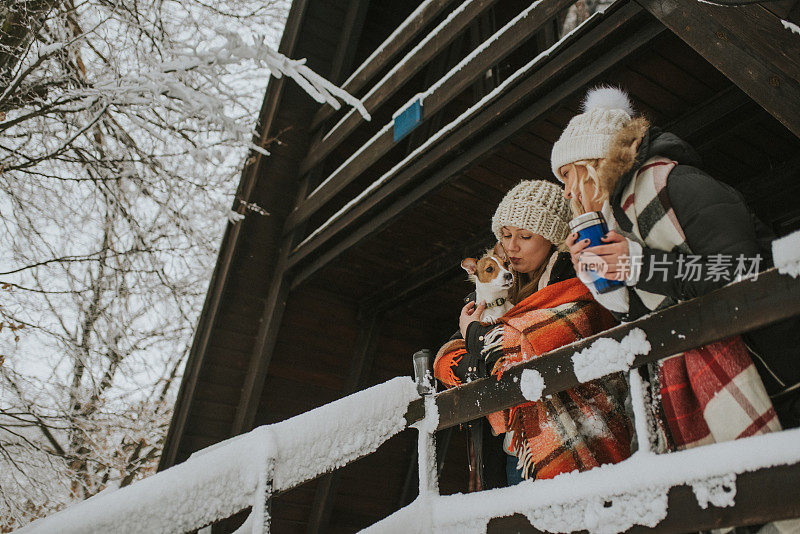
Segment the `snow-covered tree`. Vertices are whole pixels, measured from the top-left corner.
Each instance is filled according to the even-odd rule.
[[[0,3],[0,201],[0,370],[0,532],[106,489],[129,483],[154,469],[170,417],[174,396],[225,223],[245,216],[270,216],[258,207],[232,198],[246,155],[270,149],[253,145],[255,120],[269,75],[291,77],[316,100],[338,106],[340,99],[364,111],[359,102],[309,70],[302,62],[286,58],[273,51],[289,6],[287,0],[230,0],[223,3],[200,0],[5,0]]]

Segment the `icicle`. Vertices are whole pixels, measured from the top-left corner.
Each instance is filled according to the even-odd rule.
[[[638,445],[638,451],[643,454],[651,454],[652,452],[650,437],[646,412],[645,393],[645,384],[642,380],[637,369],[633,368],[629,374],[629,380],[631,400],[634,416],[634,421]]]
[[[419,482],[419,497],[426,496],[439,495],[435,440],[434,433],[438,424],[438,412],[434,395],[425,395],[425,418],[415,425],[418,431],[418,460]]]
[[[273,435],[266,427],[263,432],[263,461],[257,487],[253,497],[253,503],[251,515],[252,521],[252,534],[267,534],[270,532],[271,512],[271,508],[270,504],[273,491],[273,481],[275,461],[274,457],[276,449]]]

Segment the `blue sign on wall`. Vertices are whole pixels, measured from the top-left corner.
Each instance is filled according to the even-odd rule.
[[[402,139],[421,123],[422,119],[422,107],[420,99],[416,98],[406,109],[401,112],[394,118],[393,135],[394,142],[396,142]]]

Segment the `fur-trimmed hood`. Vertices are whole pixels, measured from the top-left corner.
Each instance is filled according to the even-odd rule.
[[[619,205],[622,192],[634,175],[634,171],[650,158],[657,156],[669,158],[683,165],[700,166],[700,159],[695,150],[687,143],[675,135],[652,126],[646,118],[638,117],[633,119],[615,135],[606,157],[598,166],[598,179],[602,188],[610,192],[609,199],[612,206]]]

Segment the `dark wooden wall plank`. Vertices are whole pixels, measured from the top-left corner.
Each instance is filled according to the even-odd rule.
[[[360,65],[346,81],[342,84],[342,88],[352,94],[357,94],[366,84],[370,80],[404,49],[413,42],[418,35],[450,4],[453,0],[434,0],[424,8],[414,14],[413,18],[409,20],[404,31],[395,36],[391,36],[375,49],[379,52],[372,55]],[[334,114],[335,110],[331,107],[326,105],[317,112],[310,123],[313,130]]]
[[[744,5],[734,8],[715,6],[689,0],[635,0],[655,16],[781,122],[796,135],[800,137],[800,106],[789,104],[800,102],[800,41],[782,26],[780,19],[759,4]]]

